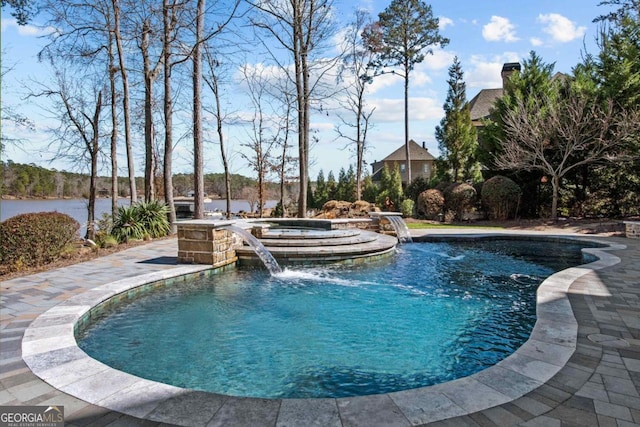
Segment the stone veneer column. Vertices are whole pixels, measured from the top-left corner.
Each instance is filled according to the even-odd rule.
[[[640,239],[640,221],[624,221],[625,227],[625,234],[627,238]]]
[[[219,228],[232,222],[217,222],[198,220],[186,221],[177,223],[178,233],[178,263],[195,264],[209,264],[216,268],[231,264],[237,261],[235,249],[242,245],[241,238],[231,231]]]

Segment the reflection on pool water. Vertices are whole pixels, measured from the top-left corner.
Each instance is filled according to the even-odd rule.
[[[436,384],[472,374],[504,359],[527,340],[535,320],[535,294],[538,284],[555,271],[585,262],[578,244],[504,240],[471,243],[416,243],[402,246],[390,261],[356,267],[332,267],[288,269],[275,277],[260,269],[239,269],[193,281],[190,285],[153,291],[110,310],[78,334],[79,346],[93,357],[113,367],[149,379],[183,387],[239,396],[278,398],[336,397],[384,393]]]

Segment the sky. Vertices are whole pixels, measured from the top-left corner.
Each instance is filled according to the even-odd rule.
[[[522,62],[533,49],[545,63],[555,63],[555,71],[569,73],[586,52],[597,53],[595,41],[598,25],[591,21],[609,9],[598,5],[600,0],[459,0],[431,2],[433,15],[439,19],[441,34],[451,42],[443,48],[438,48],[411,72],[409,99],[410,138],[425,145],[434,156],[439,155],[434,132],[444,114],[442,107],[446,99],[448,71],[456,55],[460,60],[467,88],[467,99],[471,100],[481,89],[501,87],[500,71],[504,62]],[[25,141],[20,148],[10,145],[2,155],[2,161],[11,160],[16,163],[30,163],[59,170],[78,171],[60,159],[51,161],[52,153],[47,148],[49,137],[46,129],[53,123],[36,101],[25,99],[25,95],[34,80],[47,81],[50,71],[35,58],[44,45],[43,30],[34,26],[18,27],[7,10],[2,12],[1,39],[3,68],[11,66],[2,83],[2,104],[8,105],[31,118],[36,124],[36,130],[13,129],[11,124],[3,123],[3,132],[19,136]],[[380,160],[402,146],[404,139],[404,123],[403,79],[388,74],[377,78],[368,88],[366,96],[367,106],[375,108],[368,137],[365,158],[369,172],[373,162]],[[340,169],[356,163],[353,151],[346,140],[338,138],[334,128],[338,120],[335,113],[317,112],[311,116],[311,125],[318,140],[310,152],[310,178],[314,181],[321,169],[326,176],[331,170],[337,178]],[[358,3],[346,0],[334,0],[338,18],[350,21],[356,7],[367,9],[374,18],[389,5],[390,0],[369,0]],[[250,176],[255,175],[241,155],[241,142],[247,131],[227,130],[232,172]],[[175,173],[192,171],[190,147],[187,139],[175,148],[173,168]],[[205,173],[223,172],[218,149],[212,144],[205,147]],[[136,175],[142,175],[144,169],[142,152],[137,154]],[[234,107],[237,112],[249,109],[246,99]],[[247,58],[248,63],[259,64],[260,58]],[[36,17],[34,24],[39,24],[43,17]],[[125,165],[125,160],[121,159],[118,164]],[[127,171],[121,170],[120,175],[125,176]],[[110,174],[107,169],[100,174]]]

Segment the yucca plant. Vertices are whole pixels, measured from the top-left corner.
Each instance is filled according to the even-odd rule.
[[[168,217],[169,210],[167,205],[163,203],[154,200],[149,202],[139,202],[135,207],[138,219],[144,226],[146,233],[152,238],[164,237],[169,234],[171,229]]]
[[[143,224],[138,217],[136,205],[133,205],[128,207],[124,206],[119,207],[113,222],[111,233],[119,242],[127,242],[130,240],[142,240],[145,235],[145,229]]]
[[[130,240],[142,240],[147,237],[156,238],[165,236],[169,234],[171,229],[168,217],[168,207],[163,203],[157,201],[145,202],[143,201],[128,207],[119,207],[111,229],[111,234],[120,242],[126,242]]]

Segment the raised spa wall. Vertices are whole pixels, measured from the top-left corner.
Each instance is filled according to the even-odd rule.
[[[188,220],[176,222],[178,239],[178,263],[187,264],[204,264],[211,265],[216,268],[234,263],[238,260],[236,249],[244,245],[242,238],[223,227],[233,225],[250,230],[253,235],[259,239],[262,235],[263,230],[268,228],[272,223],[282,227],[314,228],[324,230],[335,230],[353,228],[373,231],[385,234],[396,234],[389,221],[382,215],[373,215],[368,218],[340,219],[322,219],[274,218],[250,220],[238,220],[214,221],[206,219],[200,220]]]

